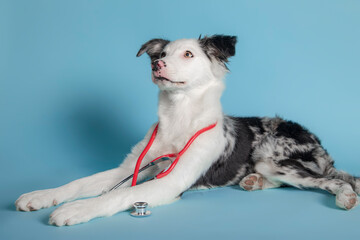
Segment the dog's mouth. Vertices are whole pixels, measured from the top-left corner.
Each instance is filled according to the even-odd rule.
[[[171,81],[170,79],[163,77],[159,76],[159,77],[154,76],[154,77],[156,80],[169,82],[175,84],[184,84],[186,83],[181,81],[177,82],[178,81],[174,82],[176,81]]]

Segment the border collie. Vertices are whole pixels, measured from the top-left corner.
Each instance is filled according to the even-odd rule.
[[[142,167],[158,156],[168,153],[179,152],[196,132],[216,122],[215,127],[199,136],[182,156],[173,171],[165,177],[144,181],[167,168],[169,163],[164,162],[139,174],[139,180],[144,182],[133,187],[127,182],[117,189],[103,194],[121,180],[133,173],[137,159],[147,144],[157,124],[152,126],[142,141],[137,144],[119,167],[76,180],[58,188],[36,191],[21,195],[15,204],[17,209],[23,211],[32,211],[68,202],[59,207],[51,214],[49,223],[59,226],[83,223],[97,217],[109,216],[130,209],[134,202],[143,201],[152,206],[156,206],[170,203],[179,198],[184,191],[193,188],[207,188],[236,185],[247,191],[275,188],[286,185],[302,188],[316,188],[325,190],[336,196],[336,205],[344,209],[351,209],[358,204],[357,196],[360,192],[360,179],[334,168],[334,162],[315,135],[297,123],[279,118],[235,117],[224,115],[220,101],[224,86],[223,80],[228,70],[227,66],[228,58],[235,55],[235,46],[237,40],[235,36],[215,35],[196,39],[183,39],[170,42],[163,39],[153,39],[145,43],[136,56],[146,53],[150,56],[152,69],[152,80],[160,89],[159,94],[158,113],[159,123],[155,140],[142,162]],[[69,202],[79,198],[85,199]]]

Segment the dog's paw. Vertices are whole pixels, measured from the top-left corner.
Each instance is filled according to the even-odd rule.
[[[46,190],[41,190],[28,193],[22,195],[16,200],[15,205],[17,210],[22,211],[33,211],[53,206],[59,204],[59,202],[55,197],[55,193],[54,189],[48,189]]]
[[[239,184],[242,189],[249,191],[258,190],[263,188],[264,179],[263,178],[260,174],[254,173],[255,174],[250,174],[242,179]]]
[[[62,226],[66,225],[68,226],[86,222],[98,216],[97,207],[98,204],[95,203],[94,199],[83,199],[85,200],[80,200],[73,202],[64,204],[57,209],[50,215],[49,224],[58,226]]]
[[[336,205],[341,208],[348,210],[349,210],[355,207],[358,203],[358,199],[357,195],[354,191],[346,189],[339,191],[336,196]]]

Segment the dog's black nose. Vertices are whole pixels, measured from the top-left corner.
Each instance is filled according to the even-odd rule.
[[[158,71],[161,67],[159,65],[159,60],[154,60],[156,61],[153,61],[151,65],[152,71]]]
[[[153,61],[151,65],[152,69],[152,71],[157,71],[164,67],[166,67],[166,63],[162,60],[157,60]]]
[[[151,70],[155,71],[159,70],[159,68],[158,64],[159,60],[156,60],[152,62],[151,65]]]

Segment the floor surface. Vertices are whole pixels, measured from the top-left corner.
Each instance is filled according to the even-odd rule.
[[[91,239],[183,239],[269,239],[347,239],[359,239],[360,207],[349,211],[342,210],[336,207],[334,196],[321,191],[309,190],[304,191],[292,188],[282,188],[251,192],[245,192],[236,187],[230,187],[186,192],[180,200],[169,205],[153,208],[151,217],[144,218],[135,218],[130,216],[128,212],[119,213],[112,217],[95,219],[87,223],[68,227],[56,227],[48,224],[48,217],[55,207],[34,212],[17,212],[13,203],[20,194],[39,188],[60,185],[65,179],[69,180],[81,177],[84,173],[80,171],[60,169],[56,174],[57,178],[53,178],[49,175],[40,173],[35,176],[24,176],[2,189],[0,216],[0,239],[6,240],[15,239]]]

